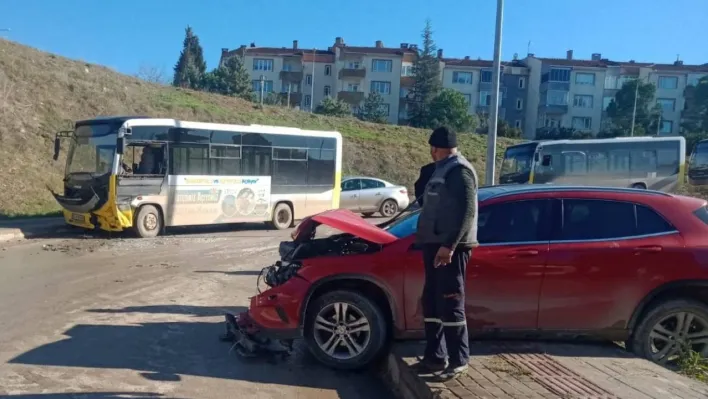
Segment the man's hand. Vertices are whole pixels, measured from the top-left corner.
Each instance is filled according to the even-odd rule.
[[[451,263],[452,259],[453,251],[449,248],[444,247],[440,247],[437,253],[435,258],[434,267],[438,267],[447,265]]]

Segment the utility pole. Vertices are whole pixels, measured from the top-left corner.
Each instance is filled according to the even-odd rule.
[[[287,100],[287,107],[290,108],[291,89],[291,84],[289,81],[288,85]]]
[[[265,79],[264,75],[261,75],[260,78],[260,104],[261,108],[263,107],[264,97],[264,83]]]
[[[496,23],[495,34],[494,53],[492,87],[493,91],[491,97],[492,104],[490,104],[490,118],[487,136],[487,156],[485,180],[485,185],[489,186],[494,185],[495,177],[496,145],[498,122],[499,94],[500,85],[501,63],[502,32],[503,16],[503,10],[504,0],[497,0]]]
[[[634,102],[633,109],[631,126],[630,137],[633,137],[634,133],[635,123],[636,118],[637,104],[639,91],[639,87],[641,83],[639,76],[636,80],[636,85],[635,89]]]
[[[314,96],[315,70],[315,66],[316,50],[317,49],[313,48],[312,72],[311,85],[311,91],[310,112],[313,113],[314,107]]]

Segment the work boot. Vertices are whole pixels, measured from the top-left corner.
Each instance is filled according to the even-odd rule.
[[[424,358],[418,357],[418,362],[411,366],[414,371],[419,374],[430,374],[442,371],[446,369],[447,365],[447,361],[433,360],[428,360]]]
[[[466,364],[460,366],[449,366],[441,373],[437,377],[438,380],[443,382],[451,380],[459,377],[465,374],[470,367]]]

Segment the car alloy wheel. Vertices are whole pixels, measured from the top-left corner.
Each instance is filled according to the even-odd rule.
[[[361,310],[355,306],[344,302],[335,302],[321,309],[316,317],[314,325],[314,339],[321,350],[337,360],[349,360],[363,353],[371,341],[371,330],[369,321]]]
[[[653,327],[649,336],[652,360],[658,363],[664,364],[675,360],[683,350],[689,348],[705,357],[708,357],[708,319],[689,310],[670,314],[660,319]]]
[[[387,200],[382,204],[381,209],[381,214],[385,217],[392,217],[398,210],[398,206],[396,202],[392,200]]]

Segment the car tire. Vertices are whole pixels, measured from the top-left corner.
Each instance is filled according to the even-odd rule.
[[[317,360],[329,367],[341,370],[357,370],[365,368],[382,355],[387,347],[388,331],[387,321],[381,309],[370,299],[358,292],[339,290],[326,293],[315,300],[308,306],[304,334],[305,340],[310,351]],[[353,333],[346,333],[347,329],[359,328],[368,322],[368,331],[361,331]],[[344,310],[346,319],[339,319],[340,323],[335,323],[337,312],[341,315]],[[335,343],[345,338],[347,342]],[[344,320],[348,320],[348,327],[344,324]]]
[[[708,306],[700,302],[684,299],[675,299],[657,304],[647,311],[635,328],[630,340],[626,343],[626,347],[638,356],[662,365],[666,364],[671,361],[673,349],[667,349],[670,356],[660,357],[661,350],[667,345],[672,345],[679,350],[685,341],[685,334],[677,332],[678,339],[661,332],[659,332],[670,339],[656,339],[655,328],[660,328],[664,331],[672,331],[672,327],[677,325],[681,313],[693,315],[690,328],[702,327],[704,333],[708,333]],[[708,356],[708,344],[693,346],[697,350]],[[653,348],[660,352],[655,353]]]
[[[375,214],[372,212],[367,212],[362,214],[365,218],[369,218],[373,216]]]
[[[397,202],[391,199],[386,199],[382,204],[379,211],[383,217],[391,217],[395,215],[398,211],[398,206]]]
[[[283,230],[292,227],[294,221],[292,209],[287,203],[280,203],[275,206],[272,216],[271,226],[277,230]]]
[[[643,183],[636,183],[632,185],[631,188],[636,189],[642,189],[646,190],[647,188],[645,184]]]
[[[152,238],[158,236],[163,227],[163,219],[161,214],[155,206],[151,205],[145,205],[140,207],[134,220],[133,228],[138,237],[143,238]]]

